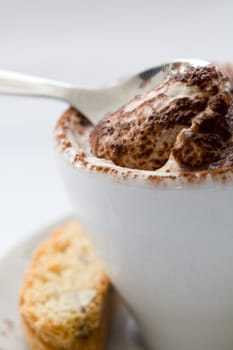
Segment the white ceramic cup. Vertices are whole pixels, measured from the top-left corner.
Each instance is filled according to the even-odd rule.
[[[166,175],[159,178],[153,177],[153,172],[130,170],[114,167],[109,171],[99,166],[94,167],[82,162],[73,162],[64,149],[58,145],[57,150],[61,171],[77,217],[86,228],[98,254],[115,286],[131,309],[142,328],[146,341],[152,350],[229,350],[233,348],[233,185],[232,172],[221,174],[198,176],[191,178]]]

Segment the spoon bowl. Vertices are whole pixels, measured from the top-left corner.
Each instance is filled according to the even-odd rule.
[[[192,66],[195,67],[209,65],[207,61],[192,59],[182,59],[159,65],[149,69],[133,75],[110,86],[98,89],[81,89],[68,84],[22,74],[2,70],[0,73],[0,93],[45,97],[60,99],[66,101],[79,111],[95,125],[107,112],[112,112],[124,104],[136,95],[144,93],[150,90],[155,86],[163,82],[168,76],[184,70]]]

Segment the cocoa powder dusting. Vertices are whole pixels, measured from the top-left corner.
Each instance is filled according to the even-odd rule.
[[[87,153],[80,145],[72,159],[73,164],[77,163],[91,171],[109,175],[125,180],[141,178],[155,185],[166,187],[164,179],[171,181],[178,179],[180,184],[191,183],[200,184],[210,178],[215,181],[227,182],[233,175],[233,106],[232,89],[227,78],[213,65],[196,69],[191,69],[184,74],[180,73],[172,77],[172,83],[176,82],[181,90],[184,85],[184,96],[180,93],[179,98],[175,98],[169,104],[169,90],[171,82],[161,91],[141,103],[141,96],[136,96],[134,100],[114,113],[109,113],[94,127],[78,112],[72,108],[66,111],[56,125],[55,132],[57,143],[62,150],[66,151],[74,146],[66,134],[72,126],[77,134],[77,141],[80,136],[90,135],[91,154]],[[233,83],[233,66],[227,65],[223,70]],[[89,160],[89,156],[101,158],[112,162],[99,164]],[[166,167],[166,163],[171,155],[178,165],[174,168]],[[165,166],[163,174],[151,172]],[[134,102],[138,102],[136,108],[132,107]],[[150,172],[141,172],[141,170],[150,170]]]
[[[176,74],[159,86],[154,88],[153,93],[148,100],[138,96],[114,113],[109,113],[95,126],[90,135],[90,142],[93,154],[98,157],[110,160],[117,165],[128,168],[146,170],[155,170],[162,167],[167,161],[171,152],[182,169],[186,170],[200,170],[204,169],[221,158],[224,147],[228,147],[228,141],[231,137],[232,131],[228,119],[228,111],[232,103],[229,81],[214,65],[204,67],[187,69],[185,72]],[[183,96],[171,99],[170,94],[175,95],[173,88],[178,83],[180,84],[177,93],[178,97],[182,89],[187,96]],[[140,101],[140,97],[143,102],[135,107],[131,107],[134,102]]]

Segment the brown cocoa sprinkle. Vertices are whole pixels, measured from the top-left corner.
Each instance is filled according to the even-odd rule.
[[[87,166],[88,164],[87,160],[86,159],[86,154],[83,152],[79,152],[81,153],[77,153],[74,158],[73,163],[74,164],[78,162],[80,162],[83,166]]]
[[[72,122],[75,129],[80,135],[83,135],[86,130],[86,128],[90,127],[92,125],[89,120],[78,111],[72,107],[68,109],[58,121],[55,127],[55,136],[58,141],[62,138],[64,137],[62,136],[66,137],[66,132],[68,128],[68,125]],[[63,132],[61,134],[57,133],[58,130]]]
[[[225,117],[215,112],[205,118],[205,116],[203,119],[198,121],[197,132],[207,134],[212,134],[219,135],[219,136],[222,140],[223,141],[227,141],[231,136],[231,134],[229,126]]]
[[[68,108],[70,109],[66,110],[62,117],[59,119],[55,126],[55,130],[61,129],[64,130],[68,129],[67,128],[67,124],[68,126],[71,117],[75,110],[72,109],[74,108]]]
[[[185,129],[182,133],[182,135],[174,147],[172,151],[175,158],[182,167],[185,167],[186,170],[191,169],[201,169],[210,163],[215,162],[220,159],[221,155],[221,148],[222,144],[219,136],[215,134],[195,134],[191,132],[186,132]]]
[[[72,145],[70,141],[66,140],[62,140],[62,149],[65,150],[68,148],[72,147]]]
[[[226,101],[225,96],[224,94],[219,93],[210,99],[209,104],[209,108],[215,112],[220,113],[218,114],[223,115],[227,114],[229,107],[229,103]]]
[[[11,332],[14,330],[15,326],[13,321],[9,319],[6,319],[3,321],[5,325],[7,330]]]
[[[221,73],[217,71],[214,65],[208,65],[208,66],[193,68],[193,67],[181,73],[177,73],[174,77],[174,80],[185,83],[188,86],[197,86],[202,90],[206,89],[207,88],[212,94],[216,94],[218,91],[218,86],[214,84],[209,84],[210,82],[214,80],[218,80]]]
[[[105,174],[110,172],[111,170],[111,168],[103,166],[97,165],[92,165],[91,168],[91,170],[95,170],[97,171]]]
[[[162,127],[166,128],[170,128],[174,126],[174,124],[179,124],[185,126],[190,126],[192,118],[197,114],[205,109],[207,104],[207,98],[205,97],[198,96],[193,99],[186,97],[178,99],[158,112],[153,112],[152,117],[150,121],[153,122],[153,117],[155,122]]]
[[[64,133],[60,133],[62,134],[57,134],[56,136],[57,140],[62,140],[66,138],[66,134]]]

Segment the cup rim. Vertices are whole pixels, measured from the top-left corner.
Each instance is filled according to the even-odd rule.
[[[91,174],[100,175],[109,180],[120,182],[126,182],[136,186],[140,185],[141,186],[181,189],[188,186],[199,186],[212,187],[217,185],[215,184],[226,184],[233,181],[233,168],[203,170],[188,172],[182,171],[171,173],[166,172],[158,174],[158,171],[152,171],[126,168],[116,165],[110,161],[102,160],[96,157],[92,156],[91,161],[82,149],[79,150],[72,148],[73,143],[69,136],[69,131],[71,131],[71,119],[76,118],[83,117],[78,111],[71,107],[69,107],[58,120],[55,126],[54,132],[55,146],[56,150],[63,156],[64,160],[68,162],[74,168],[85,171]]]

